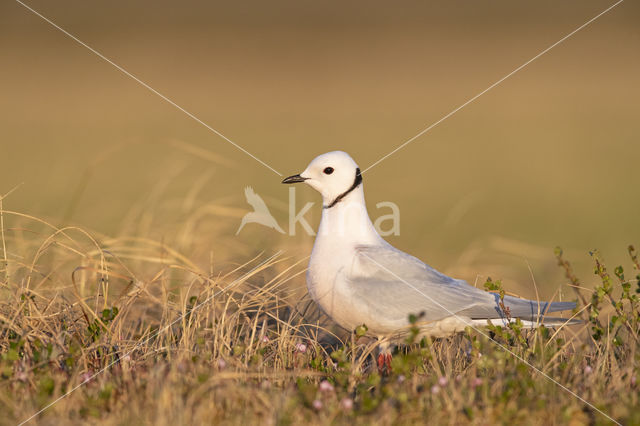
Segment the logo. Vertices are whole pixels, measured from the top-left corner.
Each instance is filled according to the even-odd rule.
[[[288,232],[282,229],[270,211],[263,199],[254,191],[252,187],[248,186],[244,191],[246,201],[254,210],[244,215],[236,234],[237,236],[247,224],[255,223],[273,229],[282,234],[286,234],[290,236],[295,236],[298,223],[306,233],[310,236],[316,235],[311,226],[305,218],[306,213],[310,210],[315,203],[313,202],[307,202],[298,212],[296,209],[296,187],[289,187],[288,214],[289,212],[288,228]],[[373,223],[376,230],[381,236],[400,235],[400,212],[399,207],[395,203],[388,201],[383,201],[376,204],[376,209],[389,208],[391,213],[378,216]]]
[[[250,187],[246,187],[244,191],[247,203],[253,207],[254,211],[248,213],[242,218],[241,223],[236,233],[237,236],[244,226],[249,223],[255,223],[274,229],[282,234],[286,233],[279,225],[275,219],[271,214],[263,199]]]

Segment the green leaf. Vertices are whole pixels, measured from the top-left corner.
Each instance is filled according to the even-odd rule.
[[[17,350],[13,349],[9,349],[7,352],[6,357],[7,360],[13,362],[18,360],[19,358],[19,354]]]
[[[355,328],[355,333],[357,337],[361,337],[365,336],[368,330],[368,327],[364,324],[363,324]]]

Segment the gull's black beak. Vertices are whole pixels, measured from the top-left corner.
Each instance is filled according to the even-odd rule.
[[[281,182],[284,184],[290,184],[303,182],[308,179],[301,176],[299,175],[301,174],[295,174],[297,175],[293,175],[286,178]]]

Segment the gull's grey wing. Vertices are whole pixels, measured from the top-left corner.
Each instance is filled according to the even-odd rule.
[[[422,321],[433,321],[456,315],[474,319],[497,319],[505,316],[499,304],[499,296],[476,288],[461,280],[454,279],[441,273],[412,256],[386,244],[378,246],[357,246],[353,265],[346,274],[351,284],[351,290],[357,298],[365,301],[374,315],[382,315],[399,323],[407,320],[409,314],[419,315]],[[577,305],[572,302],[538,302],[505,295],[504,303],[513,318],[535,320],[547,313],[573,309]]]
[[[421,321],[435,321],[478,307],[489,310],[493,309],[492,318],[500,317],[500,311],[493,295],[471,286],[464,281],[451,278],[439,272],[412,256],[387,244],[372,246],[356,246],[356,255],[350,269],[344,272],[355,298],[365,301],[372,314],[379,315],[398,323],[406,323],[410,313],[419,316]]]

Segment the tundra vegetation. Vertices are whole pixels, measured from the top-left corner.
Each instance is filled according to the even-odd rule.
[[[620,266],[606,266],[600,253],[591,252],[597,286],[588,286],[574,272],[561,248],[554,253],[579,306],[571,315],[584,321],[583,325],[525,330],[518,321],[507,327],[492,326],[441,339],[420,338],[416,328],[394,353],[391,374],[380,375],[373,361],[377,343],[366,336],[366,324],[354,330],[339,330],[317,312],[302,288],[307,259],[276,251],[260,253],[238,265],[216,265],[214,251],[209,260],[192,260],[182,247],[192,234],[179,234],[173,242],[129,237],[109,238],[74,227],[60,228],[27,214],[2,210],[0,272],[0,424],[16,424],[28,419],[33,423],[170,424],[226,423],[307,424],[407,424],[428,421],[433,424],[610,424],[609,416],[622,424],[640,424],[639,384],[640,266],[638,251],[631,245]],[[484,288],[505,295],[501,281],[488,279]]]

